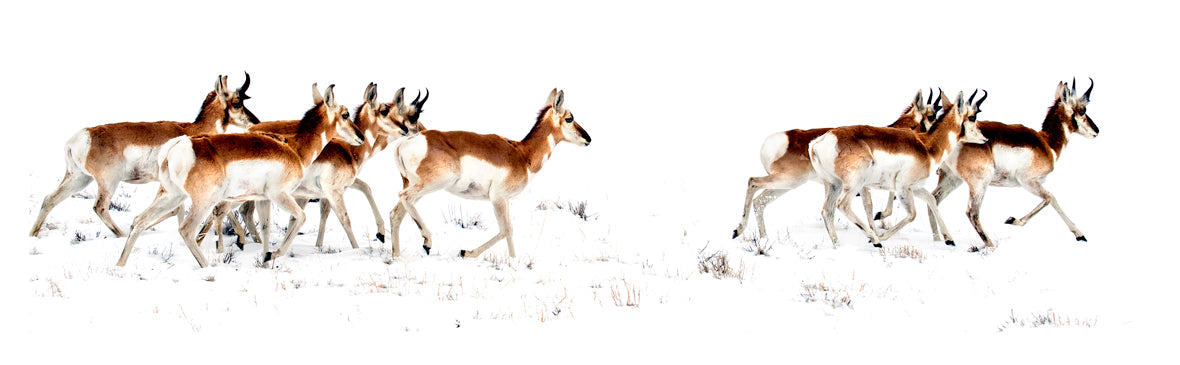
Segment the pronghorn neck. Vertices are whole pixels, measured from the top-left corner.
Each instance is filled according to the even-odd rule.
[[[1068,142],[1068,132],[1066,124],[1071,122],[1071,116],[1068,115],[1063,101],[1058,99],[1050,109],[1047,114],[1039,133],[1040,137],[1048,143],[1049,147],[1054,150],[1055,156],[1059,156]]]
[[[526,137],[519,142],[523,152],[529,164],[528,169],[531,172],[536,173],[550,156],[554,147],[562,140],[561,131],[550,123],[547,115],[553,106],[546,106],[539,114],[536,122]]]
[[[918,111],[912,104],[906,108],[896,121],[889,125],[888,127],[895,128],[900,128],[917,130],[921,120],[918,115]]]
[[[389,136],[378,126],[378,122],[373,119],[372,113],[370,104],[366,103],[357,107],[354,122],[359,130],[365,135],[364,143],[358,146],[349,146],[353,152],[353,156],[357,159],[358,164],[362,163],[369,157],[387,147],[389,140]]]
[[[226,111],[227,106],[222,101],[216,97],[216,91],[207,94],[199,113],[193,122],[186,126],[186,133],[190,135],[224,133],[230,124],[230,120]]]
[[[315,160],[325,147],[332,140],[328,135],[330,131],[328,124],[322,121],[323,115],[319,112],[321,107],[318,105],[307,111],[300,121],[298,131],[292,138],[288,139],[287,144],[299,155],[302,166],[306,168]]]
[[[940,163],[944,157],[952,151],[958,144],[960,123],[954,123],[957,118],[957,111],[952,109],[941,119],[935,122],[930,131],[918,134],[921,141],[926,148],[928,153],[935,161]],[[946,120],[952,118],[954,120]]]

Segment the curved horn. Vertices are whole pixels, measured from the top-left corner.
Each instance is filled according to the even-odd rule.
[[[934,95],[933,92],[933,88],[930,88],[928,97],[926,103],[928,105],[932,103]]]
[[[243,98],[243,99],[247,98],[245,94],[249,87],[251,82],[250,76],[247,71],[246,73],[245,71],[245,80],[241,87],[238,90],[239,96]]]
[[[1084,100],[1088,102],[1090,101],[1090,95],[1093,89],[1094,85],[1094,83],[1092,77],[1088,79],[1090,79],[1091,85],[1085,92],[1083,95]]]
[[[423,98],[420,102],[416,103],[417,106],[420,107],[428,100],[429,96],[429,90],[427,87],[426,90],[425,94]]]
[[[968,104],[973,104],[973,101],[975,97],[979,90],[980,89],[975,89],[968,99]]]
[[[1071,85],[1071,96],[1077,94],[1076,89],[1076,78],[1075,76],[1072,80]]]
[[[415,98],[412,102],[409,103],[412,105],[418,105],[420,97],[422,96],[422,93],[420,89],[418,92],[418,93]]]
[[[988,92],[984,88],[982,97],[974,104],[977,112],[978,112],[979,107],[987,97],[988,96]]]

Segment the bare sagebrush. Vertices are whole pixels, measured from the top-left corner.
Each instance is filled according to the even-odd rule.
[[[999,331],[1003,331],[1010,327],[1029,327],[1033,328],[1044,327],[1069,327],[1073,326],[1082,327],[1093,327],[1097,322],[1096,318],[1077,318],[1058,314],[1054,309],[1051,308],[1044,312],[1034,313],[1027,317],[1016,317],[1014,310],[1010,310],[1009,320],[1002,323],[999,327]]]
[[[623,307],[634,307],[638,308],[640,304],[641,294],[640,289],[636,286],[628,282],[624,281],[623,286],[613,285],[611,287],[611,293],[612,299],[616,306]]]
[[[745,269],[743,263],[736,267],[732,266],[729,261],[727,254],[719,250],[706,255],[704,253],[705,247],[698,252],[698,266],[699,272],[713,275],[717,279],[728,277],[743,279]]]
[[[475,229],[484,230],[487,228],[482,219],[482,215],[478,213],[466,214],[465,215],[461,207],[450,206],[443,214],[443,218],[445,222],[455,225],[463,229]]]
[[[536,208],[538,210],[564,210],[585,221],[597,219],[598,215],[597,213],[590,213],[587,208],[588,204],[586,200],[576,201],[568,201],[564,202],[555,200],[550,201],[543,201],[539,202]]]
[[[73,245],[77,245],[81,243],[81,242],[85,242],[88,238],[85,234],[80,231],[75,231],[74,233],[74,237],[69,244]]]
[[[814,302],[819,302],[829,305],[832,309],[841,308],[852,308],[853,306],[851,295],[848,290],[835,288],[822,281],[812,283],[801,283],[802,288],[801,295],[804,301],[809,303]]]
[[[222,258],[221,262],[224,264],[230,264],[234,262],[236,258],[236,251],[232,251],[227,252]]]
[[[37,255],[41,254],[41,253],[36,246],[34,246],[30,249],[29,254],[30,255]]]
[[[153,246],[149,252],[149,255],[159,257],[163,263],[170,264],[175,255],[175,252],[172,245],[167,245],[165,246]]]
[[[748,240],[743,248],[746,251],[761,256],[769,256],[770,251],[774,248],[775,241],[766,237],[757,238]]]
[[[919,249],[910,245],[903,245],[901,246],[896,246],[884,247],[880,249],[881,254],[898,258],[906,258],[913,259],[921,263],[925,261],[925,254]]]

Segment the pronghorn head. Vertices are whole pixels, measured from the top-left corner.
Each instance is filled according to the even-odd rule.
[[[378,102],[377,97],[377,85],[371,82],[366,88],[364,94],[364,102],[361,106],[357,108],[357,114],[354,121],[358,127],[362,127],[368,129],[374,126],[382,133],[388,135],[404,136],[408,134],[404,125],[398,120],[396,120],[396,105],[386,104]],[[361,121],[367,121],[372,124],[362,124]],[[364,133],[371,133],[371,129],[363,132]]]
[[[591,138],[585,130],[575,121],[573,113],[564,107],[564,90],[560,91],[555,88],[551,92],[548,98],[545,111],[539,122],[547,122],[556,127],[561,131],[561,141],[569,142],[581,146],[588,146],[591,140]]]
[[[912,118],[912,123],[900,126],[909,128],[919,132],[924,132],[928,131],[935,121],[941,106],[934,98],[933,89],[931,89],[929,94],[925,96],[925,101],[922,100],[924,95],[922,89],[917,92],[909,109],[908,117]]]
[[[965,101],[960,90],[955,102],[950,102],[940,90],[940,98],[943,112],[936,123],[953,123],[958,124],[958,138],[964,143],[974,143],[978,144],[985,143],[987,139],[980,130],[977,123],[977,114],[982,103],[987,97],[986,89],[978,101],[973,100],[978,92],[977,90]]]
[[[256,116],[244,106],[244,101],[250,98],[246,93],[250,85],[250,76],[246,72],[244,84],[236,90],[231,91],[227,83],[229,77],[222,75],[218,77],[213,94],[223,110],[224,117],[228,122],[221,125],[222,128],[226,124],[237,126],[243,129],[247,129],[260,122]]]
[[[392,103],[386,104],[393,108],[391,117],[400,123],[405,131],[405,135],[412,135],[418,133],[426,128],[419,122],[419,118],[425,103],[429,97],[429,89],[427,89],[424,98],[420,90],[415,99],[407,104],[404,97],[404,86],[396,92]]]
[[[1098,135],[1099,129],[1087,113],[1087,107],[1094,84],[1092,78],[1090,78],[1091,86],[1080,96],[1077,95],[1076,86],[1076,79],[1073,81],[1072,86],[1059,82],[1056,103],[1062,108],[1065,115],[1068,119],[1065,126],[1067,131],[1079,134],[1086,138],[1093,138]]]
[[[315,106],[305,114],[303,121],[317,120],[323,125],[325,145],[328,139],[337,138],[351,145],[358,146],[364,142],[364,136],[360,134],[359,130],[350,118],[350,114],[345,107],[337,104],[334,95],[334,84],[327,87],[323,95],[319,92],[317,84],[313,83],[313,99]],[[305,128],[316,128],[301,122],[300,128],[301,132]]]

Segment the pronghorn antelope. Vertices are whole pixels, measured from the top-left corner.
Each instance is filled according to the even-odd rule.
[[[766,237],[766,231],[763,215],[766,206],[784,194],[808,181],[818,180],[808,154],[808,146],[811,141],[833,128],[819,128],[806,130],[796,129],[772,134],[765,139],[761,149],[761,162],[769,175],[762,177],[753,177],[749,179],[741,220],[732,237],[737,238],[746,228],[751,207],[753,206],[759,237]],[[919,90],[910,104],[894,123],[890,124],[890,128],[924,131],[933,123],[935,116],[942,106],[936,100],[932,105],[933,89],[923,103],[923,92]],[[862,193],[866,211],[872,212],[871,198],[866,188]],[[893,194],[887,201],[887,206],[892,206]],[[759,190],[764,190],[755,199],[754,195]]]
[[[359,248],[351,228],[350,218],[344,204],[343,194],[345,189],[350,187],[361,191],[367,197],[377,223],[377,239],[384,241],[384,220],[378,210],[369,185],[356,177],[365,163],[374,154],[383,150],[391,143],[405,136],[416,135],[422,128],[418,120],[429,95],[428,89],[424,99],[421,94],[408,104],[404,98],[404,88],[397,89],[391,103],[381,103],[377,101],[377,84],[370,83],[364,93],[364,103],[356,108],[354,122],[359,130],[365,137],[363,145],[351,146],[336,140],[330,142],[307,170],[294,193],[300,207],[304,207],[310,199],[320,199],[320,222],[316,245],[321,248],[329,210],[335,211],[353,248]],[[262,123],[250,128],[251,132],[271,133],[281,135],[294,135],[298,129],[298,121],[279,121]],[[266,208],[258,210],[262,223],[261,236],[264,241],[269,239],[269,207],[265,204],[259,204]],[[254,209],[251,200],[242,205],[242,217],[251,217]],[[223,222],[222,216],[228,211],[228,207],[219,206],[214,212],[216,222]],[[246,232],[235,226],[239,233],[239,247]],[[216,228],[219,232],[218,245],[219,253],[221,249],[220,228]],[[253,230],[253,221],[247,221],[247,226]],[[293,226],[287,230],[299,229]]]
[[[292,195],[307,168],[316,158],[332,138],[340,138],[354,145],[362,145],[364,138],[348,118],[348,111],[336,103],[332,85],[327,88],[323,97],[313,83],[313,98],[315,105],[306,112],[295,135],[282,141],[278,138],[254,133],[211,135],[192,137],[179,137],[169,141],[161,148],[160,165],[161,188],[152,204],[134,220],[131,231],[117,265],[124,266],[137,237],[144,229],[181,206],[186,197],[192,200],[190,211],[180,223],[179,233],[201,267],[208,267],[208,261],[200,251],[195,239],[198,227],[219,203],[265,198],[275,202],[282,208],[293,215],[298,225],[302,224],[304,215]],[[273,255],[267,249],[265,263],[287,251],[297,232],[293,230],[287,234],[282,245]]]
[[[219,76],[212,92],[208,93],[195,120],[191,124],[171,121],[113,123],[82,129],[66,142],[66,173],[57,189],[45,197],[38,216],[30,232],[30,236],[37,236],[50,211],[70,195],[86,187],[92,181],[96,181],[98,188],[97,198],[93,209],[107,227],[119,237],[126,235],[114,222],[107,211],[112,197],[120,182],[142,184],[158,180],[158,153],[165,142],[176,137],[223,133],[232,125],[244,129],[258,123],[258,119],[242,103],[249,98],[246,92],[251,83],[247,72],[243,85],[236,90],[229,90],[226,76]]]
[[[838,206],[845,216],[862,229],[875,247],[881,247],[880,241],[888,238],[914,219],[916,212],[912,199],[915,194],[929,205],[939,226],[946,230],[932,195],[923,187],[923,183],[941,164],[943,160],[965,143],[981,143],[986,140],[976,127],[975,116],[976,111],[987,95],[985,90],[982,98],[973,104],[974,94],[965,103],[961,91],[953,105],[941,96],[945,111],[927,133],[921,134],[908,130],[863,126],[836,127],[811,142],[809,148],[812,166],[826,186],[826,198],[822,213],[827,230],[834,244],[838,242],[834,225],[834,209]],[[880,235],[869,225],[851,211],[851,202],[855,194],[867,187],[886,189],[896,193],[908,216]],[[953,245],[953,239],[949,235],[945,235],[947,245]]]
[[[1055,163],[1068,142],[1068,134],[1075,133],[1087,138],[1095,138],[1100,131],[1086,110],[1094,84],[1091,78],[1091,86],[1079,97],[1076,90],[1076,79],[1072,86],[1062,82],[1058,84],[1054,101],[1045,118],[1039,131],[1020,125],[1012,125],[990,121],[980,121],[977,126],[988,141],[981,145],[964,145],[957,157],[944,165],[934,196],[940,202],[965,180],[969,189],[967,217],[987,247],[995,247],[994,243],[985,233],[979,221],[979,212],[984,195],[988,186],[1011,187],[1019,186],[1042,199],[1035,208],[1019,220],[1011,216],[1005,223],[1020,226],[1048,205],[1052,205],[1078,241],[1086,241],[1085,236],[1066,215],[1052,194],[1042,186],[1047,175],[1053,171]]]
[[[497,135],[485,135],[462,131],[448,131],[426,130],[417,136],[405,140],[396,147],[398,168],[403,180],[403,189],[399,194],[399,201],[390,213],[393,258],[400,255],[399,237],[400,225],[407,212],[419,228],[424,240],[423,248],[428,255],[432,246],[431,233],[414,205],[424,195],[442,189],[460,197],[476,200],[490,200],[493,206],[500,232],[485,243],[471,251],[460,250],[460,257],[476,257],[503,238],[507,240],[509,256],[515,257],[511,222],[509,218],[509,200],[524,190],[531,177],[541,169],[557,144],[564,141],[587,147],[591,140],[587,132],[575,121],[573,113],[564,107],[564,92],[553,88],[531,131],[519,143]]]

